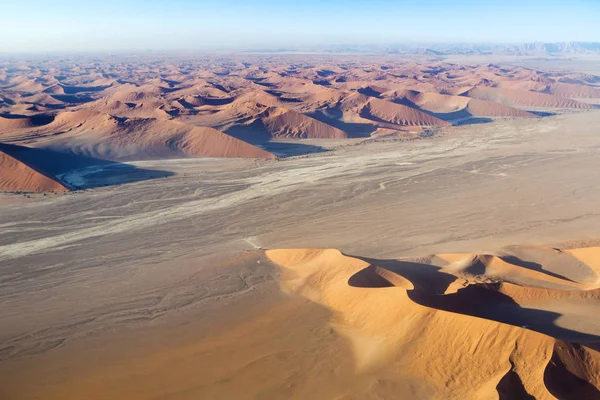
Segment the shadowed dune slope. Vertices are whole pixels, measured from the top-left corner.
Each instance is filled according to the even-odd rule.
[[[44,192],[48,191],[63,192],[70,190],[68,188],[56,180],[37,171],[26,164],[9,155],[0,148],[0,191]]]
[[[4,131],[5,130],[12,130],[29,128],[34,126],[29,118],[6,118],[0,117],[0,130]]]

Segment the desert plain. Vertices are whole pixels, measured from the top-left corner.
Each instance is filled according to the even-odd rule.
[[[205,57],[9,60],[0,65],[0,370],[0,399],[600,399],[600,134],[600,77],[590,71],[551,64],[490,63],[419,58],[279,55]]]

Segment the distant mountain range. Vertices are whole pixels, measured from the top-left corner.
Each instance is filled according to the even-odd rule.
[[[381,54],[436,55],[440,56],[451,55],[503,55],[526,56],[567,56],[587,54],[600,54],[600,42],[557,42],[553,43],[537,42],[510,44],[444,43],[437,44],[427,43],[415,43],[411,44],[403,43],[380,45],[325,45],[314,48],[305,48],[258,50],[253,51],[269,52],[274,53],[304,51],[314,51],[328,53],[372,53]]]
[[[588,54],[600,54],[600,43],[596,42],[568,42],[552,43],[535,42],[531,43],[511,44],[453,44],[455,45],[444,44],[415,48],[411,49],[420,53],[436,55],[449,55],[458,54],[485,55],[498,54],[531,56],[542,55],[565,55]],[[391,46],[390,51],[401,51],[400,47],[395,48]]]

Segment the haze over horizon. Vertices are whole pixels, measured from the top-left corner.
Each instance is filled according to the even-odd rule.
[[[355,0],[333,0],[323,4],[315,0],[278,2],[273,0],[263,0],[250,3],[240,0],[207,1],[173,0],[85,1],[64,0],[55,2],[31,0],[26,11],[19,2],[1,1],[0,32],[11,39],[0,44],[0,52],[159,50],[172,49],[202,50],[268,48],[338,44],[380,44],[398,42],[488,42],[493,43],[587,41],[600,41],[600,32],[596,21],[600,20],[600,3],[590,0],[575,0],[568,3],[552,0],[478,2],[473,0],[459,0],[450,5],[442,0],[410,1],[375,0],[368,3]]]

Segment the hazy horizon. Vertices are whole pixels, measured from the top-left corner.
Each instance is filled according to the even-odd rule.
[[[460,0],[452,3],[436,0],[417,2],[375,0],[370,2],[333,0],[323,4],[315,0],[278,2],[271,0],[224,0],[217,2],[183,0],[165,1],[152,0],[104,1],[91,0],[84,3],[71,0],[51,2],[31,0],[26,7],[15,2],[0,1],[0,32],[11,39],[0,44],[0,52],[118,51],[161,50],[239,50],[328,45],[380,45],[394,43],[495,43],[600,41],[600,32],[596,21],[600,20],[600,3],[588,0],[574,0],[567,5],[559,1],[497,1],[484,4],[471,0]]]

